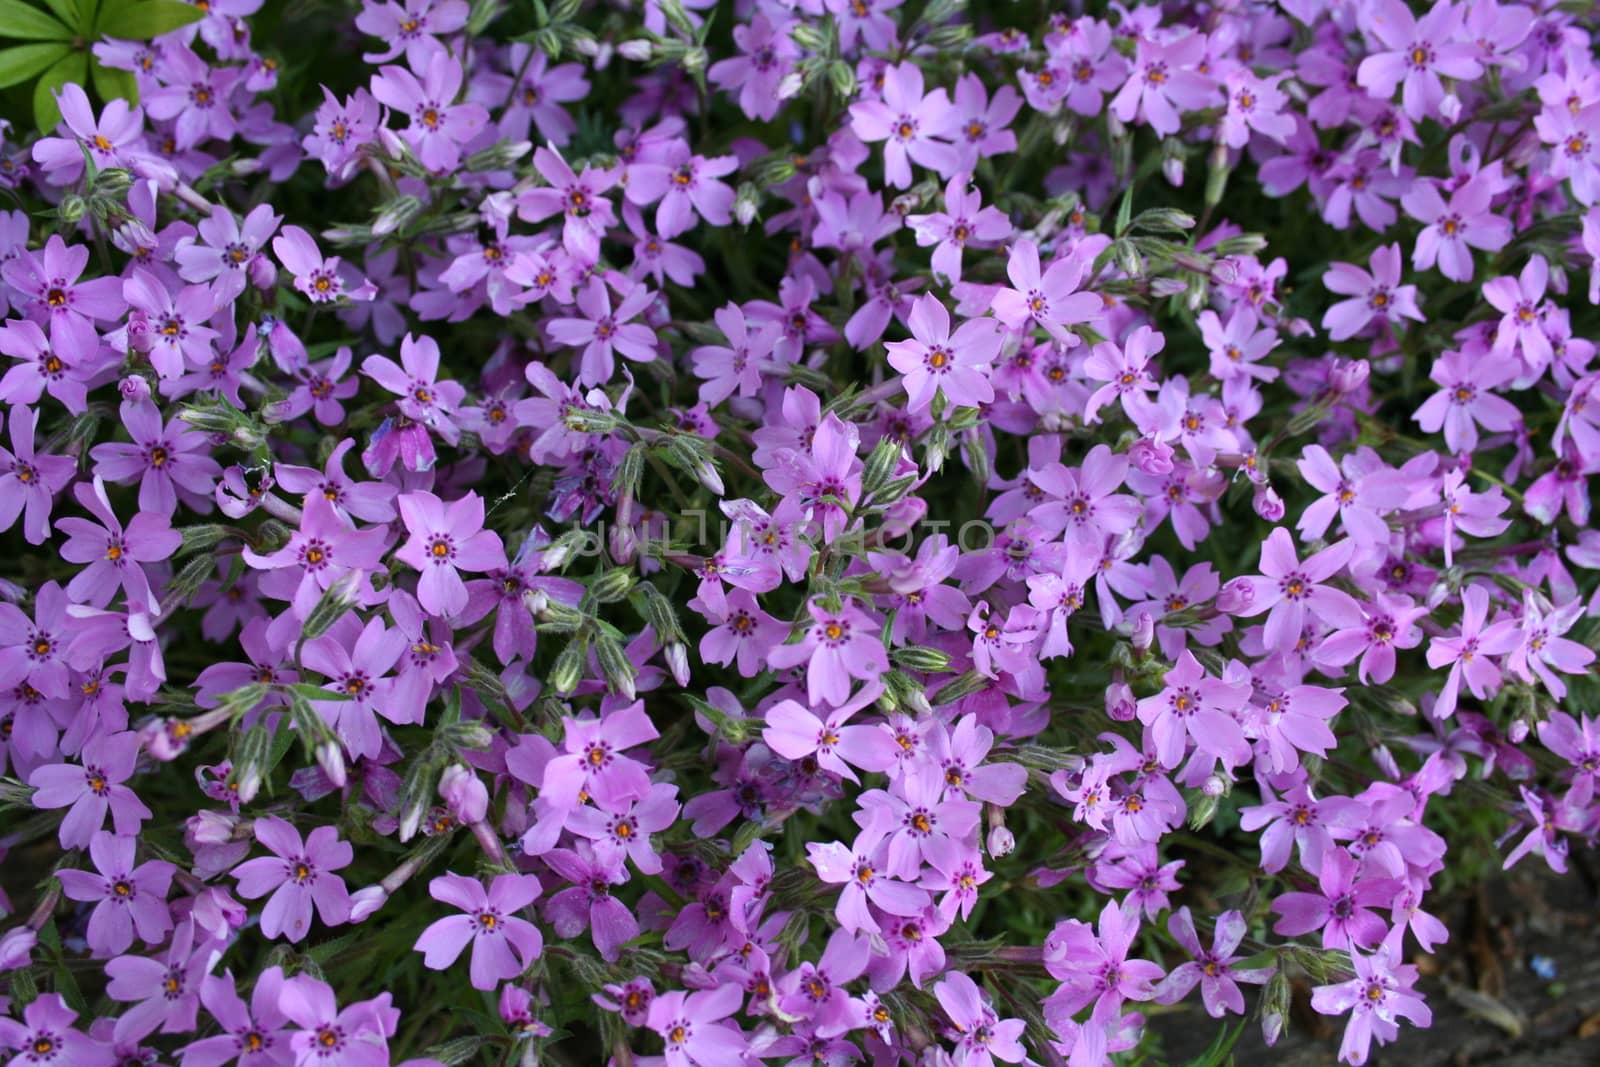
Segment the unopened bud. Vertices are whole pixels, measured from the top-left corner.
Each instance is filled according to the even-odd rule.
[[[631,571],[621,568],[615,568],[592,580],[588,590],[590,596],[599,604],[610,604],[621,600],[627,596],[634,583],[634,577]]]
[[[594,638],[594,649],[602,677],[610,691],[630,700],[636,696],[634,681],[638,671],[628,656],[625,648],[619,640],[603,633]]]
[[[907,646],[893,650],[891,657],[896,665],[910,671],[925,673],[947,673],[951,667],[950,655],[940,650],[921,646]]]
[[[648,62],[652,56],[652,42],[646,38],[639,38],[623,42],[617,46],[617,54],[623,58],[633,62]]]
[[[1280,522],[1286,514],[1286,506],[1277,492],[1269,484],[1256,487],[1252,502],[1255,513],[1265,521],[1275,523]]]
[[[416,196],[404,194],[392,199],[382,207],[371,226],[371,231],[374,237],[386,236],[399,230],[411,222],[421,213],[423,206],[422,201]],[[494,168],[471,168],[477,170]]]
[[[566,696],[575,691],[583,676],[584,660],[581,638],[574,638],[560,653],[550,671],[549,682],[553,690],[560,695]]]
[[[466,824],[481,822],[487,815],[489,799],[487,790],[480,778],[469,768],[456,762],[447,768],[441,777],[438,792],[456,821]]]
[[[360,889],[350,895],[350,903],[349,922],[360,923],[383,907],[390,895],[380,886],[368,886]]]

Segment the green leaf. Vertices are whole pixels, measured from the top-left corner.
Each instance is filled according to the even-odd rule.
[[[69,45],[54,43],[16,46],[0,50],[0,88],[5,88],[25,82],[47,69],[70,52]]]
[[[80,31],[84,35],[91,33],[93,28],[92,22],[93,0],[90,0],[90,14],[86,17],[80,7],[79,0],[44,0],[45,4],[63,24]]]
[[[54,130],[61,120],[61,114],[55,99],[55,90],[70,82],[82,84],[87,76],[87,54],[82,52],[70,52],[61,58],[43,74],[34,87],[33,105],[36,122],[40,130],[46,132]]]
[[[62,41],[72,40],[73,33],[69,28],[40,10],[19,0],[0,0],[0,37],[25,40]]]
[[[90,69],[91,78],[96,93],[103,102],[121,98],[131,105],[138,103],[139,95],[137,81],[132,72],[104,66],[98,62],[94,62]]]
[[[200,8],[171,0],[139,0],[102,11],[99,20],[98,33],[115,38],[131,40],[145,40],[165,34],[198,21],[205,17]]]

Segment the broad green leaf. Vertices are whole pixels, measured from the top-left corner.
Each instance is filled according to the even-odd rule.
[[[74,32],[56,19],[21,0],[0,0],[0,37],[25,40],[56,41],[67,41],[72,39]]]
[[[69,52],[46,71],[35,85],[33,101],[36,123],[41,131],[53,131],[61,120],[61,114],[55,99],[55,90],[70,82],[82,84],[87,76],[87,55],[83,52]]]
[[[93,62],[90,71],[95,92],[103,102],[119,98],[127,101],[130,105],[138,103],[139,97],[137,81],[132,72],[104,66],[98,62]]]
[[[5,88],[25,82],[53,65],[70,51],[68,44],[48,43],[16,46],[0,50],[0,88]]]
[[[205,14],[200,8],[172,0],[138,0],[138,2],[120,4],[101,11],[98,22],[98,32],[112,38],[132,40],[146,40],[159,36],[201,20]]]
[[[56,17],[65,25],[87,35],[92,31],[93,25],[92,13],[94,9],[94,0],[44,0],[45,4]],[[82,3],[87,3],[89,13],[87,18]]]

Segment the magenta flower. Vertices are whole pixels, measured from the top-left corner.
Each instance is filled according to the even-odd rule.
[[[833,1037],[854,1028],[856,1021],[856,1004],[844,987],[866,970],[870,955],[867,940],[839,928],[832,933],[818,962],[805,961],[784,977],[777,991],[777,1005],[786,1015],[807,1021],[820,1037]]]
[[[1518,625],[1516,619],[1502,618],[1486,626],[1489,607],[1489,595],[1481,585],[1473,584],[1461,589],[1462,615],[1459,633],[1453,636],[1433,638],[1427,652],[1427,661],[1430,668],[1437,670],[1449,664],[1450,670],[1444,685],[1440,689],[1432,714],[1441,719],[1450,717],[1456,708],[1459,691],[1463,679],[1477,700],[1485,700],[1500,685],[1501,671],[1490,657],[1507,655],[1519,645]]]
[[[847,702],[821,717],[792,699],[780,701],[765,711],[766,726],[761,737],[774,752],[791,761],[814,757],[819,768],[853,782],[859,781],[851,766],[878,771],[886,770],[896,762],[893,738],[878,725],[845,725],[852,716],[874,702],[881,690],[878,686],[868,684]]]
[[[19,249],[17,255],[5,262],[0,272],[8,286],[27,299],[21,305],[49,324],[50,345],[65,357],[85,362],[92,358],[99,343],[93,322],[117,322],[127,310],[122,297],[123,280],[113,277],[79,280],[90,258],[87,246],[68,246],[58,234],[49,237],[41,254]]]
[[[1420,1027],[1429,1027],[1432,1021],[1431,1012],[1420,995],[1412,991],[1418,976],[1417,967],[1407,964],[1391,964],[1392,949],[1384,945],[1370,956],[1360,952],[1350,953],[1356,976],[1347,981],[1315,988],[1312,993],[1312,1006],[1318,1012],[1327,1015],[1351,1013],[1341,1044],[1340,1059],[1357,1067],[1366,1062],[1371,1042],[1375,1037],[1380,1045],[1396,1040],[1399,1030],[1396,1019],[1403,1018]]]
[[[1498,277],[1484,284],[1482,290],[1484,299],[1502,314],[1494,339],[1493,352],[1504,356],[1518,350],[1525,365],[1532,371],[1541,372],[1551,361],[1552,349],[1543,327],[1543,301],[1549,278],[1548,264],[1542,255],[1534,254],[1528,260],[1518,278]]]
[[[37,420],[33,409],[26,407],[13,407],[11,411],[10,436],[12,451],[0,447],[0,531],[10,529],[22,516],[24,537],[32,545],[44,544],[50,534],[49,517],[53,508],[54,496],[72,482],[77,465],[71,457],[35,453],[34,440]]]
[[[583,346],[578,382],[584,386],[605,384],[613,378],[616,353],[636,362],[651,362],[657,358],[655,333],[648,325],[630,322],[650,305],[655,295],[641,284],[632,284],[627,288],[617,288],[623,300],[614,309],[607,281],[597,275],[577,294],[577,306],[585,318],[556,318],[548,321],[546,328],[553,342],[573,347]],[[612,275],[613,285],[625,279]]]
[[[303,139],[303,146],[308,154],[320,160],[331,175],[342,177],[355,168],[361,159],[360,150],[373,142],[385,113],[374,97],[364,88],[357,88],[346,102],[342,102],[323,86],[324,103],[316,110],[314,130]]]
[[[760,390],[763,379],[762,369],[767,368],[781,332],[777,324],[770,322],[751,323],[737,304],[730,303],[714,312],[714,320],[727,341],[727,345],[706,345],[695,348],[690,354],[696,376],[704,380],[698,392],[702,402],[715,405],[737,392],[740,397],[752,397]]]
[[[244,74],[243,68],[231,66],[210,67],[186,45],[177,44],[162,51],[157,86],[142,93],[143,104],[150,117],[160,120],[173,120],[176,148],[188,149],[211,137],[226,142],[232,140],[240,125],[230,106],[233,90]]]
[[[440,971],[451,966],[470,943],[472,950],[469,972],[472,987],[481,990],[494,990],[500,982],[517,976],[542,954],[543,939],[536,925],[514,914],[530,905],[538,897],[541,887],[537,877],[527,874],[502,874],[495,876],[486,892],[480,880],[451,873],[433,879],[428,887],[432,898],[461,909],[466,914],[441,918],[425,928],[413,948],[424,953],[424,965]]]
[[[408,332],[401,343],[401,361],[399,365],[385,356],[369,356],[362,362],[362,373],[399,398],[398,409],[407,418],[427,426],[448,443],[454,444],[460,437],[455,417],[466,394],[465,388],[455,381],[439,381],[440,351],[437,342],[427,334],[415,338]]]
[[[779,670],[806,665],[808,699],[813,705],[824,703],[832,707],[844,706],[850,699],[851,678],[872,682],[889,669],[888,658],[878,633],[878,626],[867,614],[852,605],[844,604],[837,610],[830,610],[818,599],[807,605],[812,621],[799,642],[775,647],[769,654],[769,663]]]
[[[807,843],[808,859],[822,882],[843,887],[834,911],[842,929],[855,933],[876,933],[882,929],[869,908],[869,904],[890,915],[905,917],[920,915],[931,901],[926,890],[894,879],[886,873],[886,846],[881,835],[869,835],[863,831],[853,848],[837,841]]]
[[[1398,243],[1377,248],[1371,255],[1371,273],[1349,263],[1335,262],[1323,277],[1323,283],[1331,292],[1352,298],[1332,304],[1323,316],[1322,324],[1334,341],[1342,341],[1354,336],[1373,322],[1398,325],[1401,319],[1425,321],[1416,301],[1416,286],[1399,284],[1401,275],[1401,252]]]
[[[689,231],[695,224],[696,215],[712,226],[726,226],[732,222],[731,210],[736,197],[733,188],[719,179],[738,169],[738,159],[732,155],[710,158],[690,154],[686,145],[668,155],[659,163],[636,162],[630,168],[626,191],[631,202],[645,204],[659,200],[655,220],[657,234],[666,240]]]
[[[135,932],[148,945],[160,945],[173,926],[166,900],[176,869],[171,863],[154,859],[135,866],[137,838],[115,835],[102,830],[94,832],[89,842],[89,855],[97,873],[68,868],[56,872],[68,899],[94,904],[87,930],[90,947],[99,956],[113,956],[124,952],[133,942]]]
[[[1273,902],[1272,910],[1281,917],[1274,927],[1275,934],[1292,937],[1320,930],[1322,947],[1329,949],[1367,948],[1380,943],[1388,928],[1384,920],[1371,909],[1389,906],[1400,887],[1393,879],[1365,877],[1357,873],[1362,865],[1343,848],[1330,848],[1323,853],[1318,873],[1318,892],[1293,892],[1282,894]]]
[[[1584,645],[1563,636],[1584,612],[1582,603],[1575,599],[1550,611],[1543,607],[1531,589],[1525,589],[1522,616],[1521,641],[1508,657],[1506,667],[1529,684],[1539,682],[1558,700],[1564,698],[1567,689],[1556,673],[1581,674],[1596,659],[1596,653]]]
[[[460,161],[462,149],[489,121],[489,112],[482,104],[457,102],[463,80],[463,69],[458,59],[441,49],[430,49],[422,66],[423,75],[420,79],[408,69],[396,66],[385,67],[371,80],[371,92],[379,102],[410,118],[410,126],[401,134],[425,167],[437,173],[446,173],[455,169]]]
[[[627,883],[628,875],[619,854],[601,858],[586,841],[578,841],[576,850],[554,849],[544,853],[541,859],[571,885],[550,896],[543,910],[544,916],[558,937],[574,938],[588,931],[601,958],[613,963],[620,958],[623,947],[640,933],[638,921],[628,907],[612,895],[611,887]]]
[[[203,324],[217,312],[218,298],[211,288],[203,285],[186,286],[175,298],[157,276],[145,270],[136,267],[123,286],[123,294],[129,305],[144,314],[149,328],[150,345],[147,356],[162,378],[175,378],[183,374],[187,365],[202,366],[211,360],[217,332]]]
[[[964,1067],[991,1067],[995,1059],[1010,1063],[1024,1062],[1027,1053],[1020,1040],[1024,1030],[1024,1021],[1020,1019],[1000,1019],[981,993],[976,983],[964,973],[952,971],[934,986],[935,997],[960,1035],[957,1062]]]
[[[747,1041],[742,1031],[725,1020],[738,1010],[744,998],[742,986],[732,983],[690,993],[675,991],[661,994],[650,1005],[647,1025],[661,1037],[664,1045],[664,1060],[667,1067],[737,1067],[747,1061]]]
[[[369,63],[387,62],[404,53],[408,64],[414,69],[424,69],[444,51],[440,38],[456,33],[467,24],[470,8],[464,0],[405,0],[404,4],[389,0],[379,3],[365,2],[355,20],[356,29],[385,43],[381,51],[364,54],[362,58]],[[513,55],[513,63],[526,57],[526,45],[522,56]]]
[[[352,1004],[340,1011],[331,987],[307,975],[298,975],[285,981],[278,999],[279,1008],[286,1017],[302,1029],[290,1033],[290,1045],[297,1067],[389,1067],[387,1038],[395,1032],[400,1013],[390,1006],[390,994],[386,992],[371,1000]]]
[[[109,980],[105,992],[114,1000],[131,1004],[115,1022],[113,1036],[118,1043],[137,1043],[152,1032],[171,1033],[192,1032],[196,1026],[199,1004],[199,986],[222,952],[216,943],[202,940],[196,947],[197,924],[190,917],[177,926],[163,960],[134,955],[117,956],[104,966]]]
[[[651,834],[666,830],[674,824],[681,807],[677,799],[677,787],[667,783],[653,783],[646,797],[627,806],[620,812],[606,813],[590,807],[580,807],[572,813],[566,824],[574,833],[593,842],[599,856],[627,857],[632,860],[640,872],[647,875],[660,874],[663,868],[661,857],[651,845]]]
[[[933,169],[943,177],[949,178],[960,165],[960,153],[948,140],[956,134],[956,118],[946,91],[941,88],[925,93],[923,73],[915,63],[904,62],[885,71],[881,99],[859,100],[850,106],[852,130],[864,142],[884,141],[884,172],[887,183],[896,188],[907,188],[912,182],[911,162]]]
[[[34,322],[24,319],[14,319],[0,326],[0,352],[21,362],[8,369],[0,380],[0,401],[11,407],[35,405],[46,392],[75,416],[87,410],[87,384],[97,371],[94,353],[64,353],[56,351],[44,331]]]
[[[731,32],[741,54],[712,64],[706,74],[712,83],[729,94],[737,91],[740,108],[747,117],[768,121],[774,118],[784,102],[779,93],[779,86],[800,57],[800,51],[788,33],[788,26],[781,23],[775,24],[767,13],[757,11],[747,24],[736,25]]]
[[[359,276],[345,269],[340,257],[323,257],[311,235],[298,226],[285,226],[280,235],[273,239],[273,251],[293,277],[295,287],[315,304],[333,303],[343,298],[353,301],[370,301],[377,295],[377,286],[364,278],[357,284],[352,285],[350,279]]]
[[[198,224],[197,232],[204,244],[191,240],[180,241],[174,254],[186,282],[213,282],[213,294],[218,302],[230,300],[244,291],[248,280],[262,290],[271,289],[277,273],[262,250],[283,220],[266,203],[253,208],[241,224],[230,210],[219,208]]]
[[[240,896],[252,900],[271,895],[261,914],[262,933],[270,939],[285,935],[291,943],[301,941],[309,931],[313,908],[326,926],[336,926],[349,920],[351,903],[344,879],[333,872],[348,866],[354,858],[351,843],[339,840],[336,828],[325,826],[314,828],[305,839],[289,823],[272,815],[257,819],[253,827],[256,839],[275,855],[249,860],[234,868]]]
[[[1475,80],[1482,72],[1473,44],[1456,40],[1461,31],[1465,7],[1448,0],[1438,0],[1419,21],[1401,0],[1378,0],[1362,12],[1362,29],[1380,44],[1360,63],[1357,74],[1358,82],[1379,99],[1391,100],[1397,87],[1401,87],[1404,112],[1415,122],[1439,114],[1446,93],[1440,76],[1462,80]]]
[[[1385,684],[1394,676],[1397,650],[1413,648],[1420,644],[1423,636],[1416,622],[1428,614],[1427,606],[1415,606],[1409,597],[1380,592],[1361,619],[1342,618],[1333,622],[1339,628],[1325,638],[1312,655],[1319,664],[1341,667],[1360,657],[1357,676],[1363,684]]]
[[[77,1016],[59,993],[43,993],[19,1011],[12,1004],[6,1016],[0,1017],[0,1047],[16,1050],[7,1067],[109,1067],[118,1062],[114,1051],[107,1045],[89,1037],[71,1026]],[[14,1017],[20,1013],[21,1021]]]
[[[1165,675],[1163,691],[1138,702],[1137,711],[1140,721],[1150,726],[1162,766],[1173,769],[1182,761],[1190,736],[1200,750],[1235,765],[1247,759],[1248,745],[1237,715],[1248,703],[1251,693],[1248,679],[1235,677],[1232,669],[1221,679],[1211,678],[1189,650],[1184,650],[1172,670]]]
[[[971,319],[951,333],[949,313],[938,299],[925,293],[915,300],[909,318],[913,340],[886,343],[889,363],[901,373],[911,409],[925,409],[940,391],[953,406],[977,407],[993,401],[994,393],[986,372],[1000,351],[1002,336],[991,320]]]
[[[300,528],[292,534],[288,544],[269,555],[261,555],[247,547],[241,554],[251,567],[272,572],[262,579],[264,593],[292,602],[293,616],[285,626],[294,626],[295,619],[304,620],[334,582],[354,572],[370,593],[370,581],[366,574],[377,567],[386,550],[387,535],[384,529],[357,530],[338,514],[325,494],[313,493],[306,497]]]
[[[1307,558],[1303,563],[1298,559],[1291,534],[1284,527],[1276,527],[1261,548],[1261,577],[1243,579],[1249,591],[1247,602],[1233,613],[1248,618],[1268,611],[1264,637],[1270,647],[1282,648],[1299,640],[1305,625],[1308,612],[1329,623],[1336,625],[1358,622],[1362,618],[1359,606],[1353,597],[1325,583],[1350,561],[1355,545],[1349,540],[1339,542]]]
[[[1183,999],[1198,983],[1206,1012],[1213,1018],[1222,1018],[1229,1012],[1243,1015],[1246,1005],[1238,983],[1263,984],[1272,976],[1273,969],[1234,968],[1244,958],[1233,954],[1247,932],[1247,925],[1239,911],[1228,910],[1217,919],[1210,950],[1203,948],[1195,928],[1189,907],[1185,906],[1170,916],[1167,927],[1173,938],[1194,958],[1173,969],[1157,986],[1154,999],[1159,1003],[1173,1004]]]
[[[353,757],[376,758],[381,752],[384,739],[376,717],[380,711],[387,720],[398,723],[420,722],[420,708],[406,707],[392,678],[386,677],[406,650],[407,638],[398,626],[389,629],[379,617],[370,618],[358,631],[351,616],[351,622],[306,642],[303,648],[303,665],[329,679],[324,687],[337,695],[338,699],[312,700],[312,705],[335,730]],[[353,645],[347,647],[355,630]]]
[[[1091,1019],[1103,1023],[1116,1021],[1126,1000],[1145,1001],[1154,997],[1153,984],[1164,975],[1160,965],[1141,959],[1127,958],[1139,925],[1137,917],[1127,914],[1115,899],[1105,903],[1098,920],[1098,930],[1079,920],[1068,920],[1057,924],[1043,945],[1045,969],[1062,984],[1043,1002],[1047,1020],[1054,1021],[1074,1015],[1084,1007],[1094,1005]]]
[[[1479,424],[1493,433],[1512,431],[1521,421],[1521,414],[1515,405],[1491,391],[1508,385],[1521,371],[1509,358],[1498,358],[1492,355],[1472,357],[1458,350],[1445,350],[1434,362],[1429,377],[1441,387],[1418,408],[1413,418],[1425,432],[1436,433],[1443,429],[1446,445],[1455,453],[1469,453],[1477,447]]]
[[[468,593],[458,571],[480,572],[509,567],[499,535],[484,528],[484,507],[482,497],[470,492],[447,505],[431,492],[422,491],[400,495],[396,501],[410,538],[396,553],[396,558],[421,572],[417,597],[429,613],[441,617],[455,616],[467,606]]]
[[[1131,74],[1111,102],[1110,109],[1124,124],[1142,120],[1163,137],[1178,132],[1182,123],[1181,114],[1186,111],[1198,111],[1214,104],[1217,96],[1215,83],[1197,70],[1204,56],[1206,45],[1205,34],[1190,32],[1163,42],[1141,35],[1137,42],[1137,51]]]
[[[970,174],[959,173],[951,179],[944,192],[944,211],[908,216],[906,221],[914,231],[918,246],[936,246],[929,262],[933,269],[954,284],[961,281],[963,251],[970,244],[1000,241],[1010,235],[1013,226],[1007,216],[994,206],[982,206],[980,193],[972,186]]]
[[[603,194],[616,184],[619,176],[615,170],[600,170],[586,165],[581,177],[574,173],[562,157],[552,149],[538,148],[534,155],[534,167],[550,186],[523,191],[516,200],[518,215],[526,221],[537,222],[557,214],[564,215],[563,242],[566,249],[584,263],[594,263],[598,259],[600,240],[616,221],[614,206]]]
[[[1415,181],[1402,197],[1401,202],[1408,215],[1426,225],[1418,237],[1412,253],[1412,265],[1418,269],[1428,269],[1436,264],[1444,277],[1463,282],[1471,280],[1474,272],[1473,250],[1498,251],[1511,240],[1512,224],[1492,212],[1491,203],[1496,185],[1487,171],[1476,175],[1455,189],[1446,202],[1437,183],[1423,180]]]
[[[542,770],[540,798],[556,808],[571,809],[583,794],[603,810],[617,812],[648,795],[650,787],[649,771],[641,762],[624,754],[624,750],[655,740],[659,734],[640,701],[612,711],[599,718],[567,718],[562,752],[549,759]]]
[[[51,184],[64,187],[78,182],[84,171],[86,153],[98,170],[128,168],[139,156],[143,141],[144,115],[141,109],[117,97],[107,102],[99,119],[95,117],[87,95],[81,86],[70,81],[57,90],[56,97],[62,116],[59,129],[63,136],[42,138],[33,145],[32,156],[40,165]]]
[[[510,104],[504,108],[497,124],[502,136],[515,140],[526,140],[535,128],[540,138],[556,148],[563,147],[577,130],[576,123],[563,105],[584,100],[590,92],[590,82],[583,76],[585,67],[577,62],[549,66],[549,57],[534,44],[513,43],[507,54],[509,69],[522,72],[520,82],[513,83],[512,79],[484,75],[477,82],[484,92],[480,102],[494,106],[509,98]]]
[[[181,1052],[181,1067],[216,1067],[236,1061],[243,1067],[292,1067],[295,1061],[286,1027],[287,1018],[279,1008],[279,997],[285,981],[281,967],[273,966],[256,975],[249,1006],[239,997],[231,972],[225,976],[206,975],[201,981],[199,994],[202,1005],[224,1032],[188,1044]]]
[[[79,756],[80,765],[52,763],[35,768],[27,780],[34,789],[31,804],[40,809],[68,808],[57,835],[63,848],[83,848],[89,846],[96,832],[102,828],[109,813],[118,835],[137,837],[141,823],[153,815],[125,782],[132,776],[141,747],[138,735],[132,732],[103,733],[86,742]]]
[[[1042,273],[1038,248],[1031,240],[1020,240],[1011,248],[1006,271],[1012,287],[1000,289],[994,296],[993,311],[1011,329],[1020,330],[1033,326],[1041,327],[1062,344],[1073,343],[1067,325],[1093,321],[1104,310],[1104,303],[1097,293],[1077,291],[1083,276],[1084,262],[1075,254],[1060,255]]]

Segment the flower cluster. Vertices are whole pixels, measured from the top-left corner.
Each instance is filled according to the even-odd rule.
[[[148,44],[105,39],[94,54],[138,87],[137,103],[59,85],[60,128],[0,140],[0,181],[22,208],[0,213],[0,530],[10,551],[0,577],[0,849],[20,916],[0,927],[0,1043],[27,1067],[176,1062],[185,1067],[375,1067],[539,1060],[694,1067],[867,1062],[1095,1067],[1152,1041],[1143,1005],[1257,1018],[1270,1044],[1287,1026],[1295,988],[1343,1025],[1346,1063],[1431,1018],[1414,959],[1450,938],[1430,894],[1450,863],[1537,858],[1557,871],[1600,831],[1600,728],[1593,717],[1600,560],[1587,479],[1600,470],[1600,100],[1594,16],[1554,2],[1253,0],[1215,6],[1102,4],[1008,28],[1021,9],[968,14],[959,0],[749,0],[728,26],[699,0],[511,5],[455,0],[363,0],[359,13],[228,0]]]

